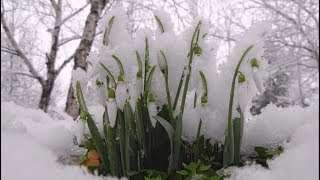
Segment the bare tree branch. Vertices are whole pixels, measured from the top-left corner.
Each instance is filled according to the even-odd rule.
[[[89,4],[88,2],[87,4],[86,4],[73,13],[69,15],[62,20],[60,25],[64,24],[64,23],[79,13],[85,9]]]
[[[64,61],[61,66],[57,69],[56,73],[57,77],[59,74],[66,65],[73,59],[75,55],[74,54],[72,55],[68,58],[65,60]]]
[[[73,35],[75,36],[70,37],[60,40],[61,42],[57,45],[60,46],[61,46],[71,41],[81,39],[82,36],[78,35]]]
[[[1,13],[1,22],[3,26],[3,28],[12,45],[15,49],[17,54],[21,57],[23,61],[27,66],[29,71],[33,76],[35,78],[39,81],[42,86],[44,84],[44,80],[43,79],[38,73],[35,69],[31,62],[25,55],[21,49],[18,44],[15,40],[11,33],[5,20],[4,15],[5,14]]]

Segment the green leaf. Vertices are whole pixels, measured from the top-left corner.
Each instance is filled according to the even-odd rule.
[[[205,171],[209,169],[210,169],[211,165],[208,165],[200,164],[199,171]]]
[[[182,170],[180,171],[176,171],[177,173],[183,176],[188,176],[189,174],[190,173],[186,170]]]
[[[124,115],[122,111],[118,108],[117,113],[117,120],[116,120],[118,124],[118,129],[120,144],[121,163],[122,171],[123,175],[125,175],[126,171],[126,159],[127,161],[126,154],[126,129]]]
[[[142,113],[142,109],[141,100],[137,100],[135,110],[135,114],[137,133],[138,142],[141,149],[143,149],[144,152],[147,152],[146,133],[146,129],[144,127],[144,123]]]
[[[236,118],[233,120],[234,142],[234,163],[235,165],[239,165],[240,161],[240,153],[242,140],[244,124],[244,117],[242,112],[239,106],[238,110],[240,114],[240,118]]]
[[[87,158],[87,156],[85,155],[83,155],[79,157],[75,160],[75,163],[79,165],[83,163]]]
[[[131,106],[130,106],[129,102],[126,102],[124,106],[124,113],[125,129],[125,159],[126,165],[125,163],[126,169],[126,171],[129,171],[130,169],[130,158],[129,154],[130,148],[130,136],[131,124],[133,120],[134,122],[134,117]]]
[[[158,116],[154,116],[154,117],[162,126],[166,131],[169,137],[170,141],[170,151],[171,149],[169,159],[168,171],[171,171],[173,167],[172,168],[173,164],[173,147],[175,130],[174,129],[170,124],[169,122],[162,118]]]
[[[171,142],[173,141],[174,130],[173,128],[168,121],[167,121],[161,117],[158,116],[154,116],[155,119],[163,126],[167,133],[169,137]]]
[[[276,156],[280,155],[283,151],[282,149],[277,149],[275,150],[269,149],[265,151],[267,155],[272,156]]]
[[[268,150],[266,148],[259,146],[255,147],[254,148],[254,149],[258,154],[260,157],[265,157],[266,159],[266,155],[267,156],[265,151]]]
[[[127,174],[128,176],[132,176],[136,175],[140,173],[140,171],[128,171]]]

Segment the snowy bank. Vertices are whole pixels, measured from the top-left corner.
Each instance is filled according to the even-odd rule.
[[[75,179],[79,180],[84,179],[103,179],[103,177],[99,177],[88,173],[83,167],[66,165],[57,162],[58,155],[69,153],[76,147],[73,144],[73,131],[75,123],[71,118],[63,120],[52,119],[49,115],[40,110],[28,109],[19,106],[11,102],[1,102],[1,142],[2,148],[1,153],[2,173],[1,178],[8,180],[28,179],[37,180],[49,179],[70,180]],[[297,179],[309,179],[307,180],[319,179],[319,135],[319,115],[318,117],[319,107],[317,101],[315,104],[304,109],[300,107],[279,108],[272,105],[267,106],[260,115],[252,117],[245,124],[242,152],[246,154],[251,153],[254,146],[276,147],[278,145],[284,146],[284,152],[273,160],[268,161],[270,169],[266,169],[258,165],[250,165],[239,168],[235,168],[234,172],[229,179],[235,180],[268,179],[288,179],[292,180]],[[218,128],[224,129],[226,127],[218,127],[213,123],[209,123],[205,130],[209,132]],[[98,112],[100,108],[93,108]],[[185,125],[184,129],[191,128]],[[113,179],[108,177],[104,179]]]

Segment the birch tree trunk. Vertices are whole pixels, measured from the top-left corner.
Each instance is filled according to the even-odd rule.
[[[74,61],[74,67],[72,68],[76,69],[79,67],[86,71],[87,67],[87,65],[86,58],[89,53],[91,49],[92,45],[95,35],[97,24],[98,21],[100,17],[102,11],[108,2],[106,1],[108,0],[90,0],[91,8],[86,20],[82,38],[80,43],[78,47],[75,52]],[[75,119],[76,119],[80,112],[80,110],[76,100],[74,90],[71,84],[70,84],[67,98],[66,107],[65,111],[71,116]]]

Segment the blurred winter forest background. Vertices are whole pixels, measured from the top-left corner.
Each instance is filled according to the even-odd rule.
[[[264,21],[272,21],[273,32],[268,39],[264,58],[268,59],[270,75],[265,82],[266,91],[261,95],[255,97],[251,111],[253,115],[258,114],[263,107],[270,103],[283,107],[294,105],[307,106],[319,96],[319,0],[314,0],[1,0],[1,101],[11,100],[18,104],[29,107],[40,108],[52,115],[56,115],[60,112],[65,110],[74,117],[79,113],[73,96],[73,90],[70,86],[72,68],[80,67],[86,70],[87,64],[85,60],[89,52],[94,51],[102,40],[102,32],[96,27],[97,21],[111,9],[118,6],[123,6],[130,20],[127,29],[133,36],[137,29],[145,27],[156,28],[156,24],[152,12],[157,9],[163,9],[170,14],[173,20],[175,30],[178,34],[189,26],[190,22],[199,16],[210,21],[211,27],[209,34],[216,41],[217,60],[224,62],[231,51],[238,36],[257,22]],[[94,95],[90,100],[93,105],[95,101]]]

